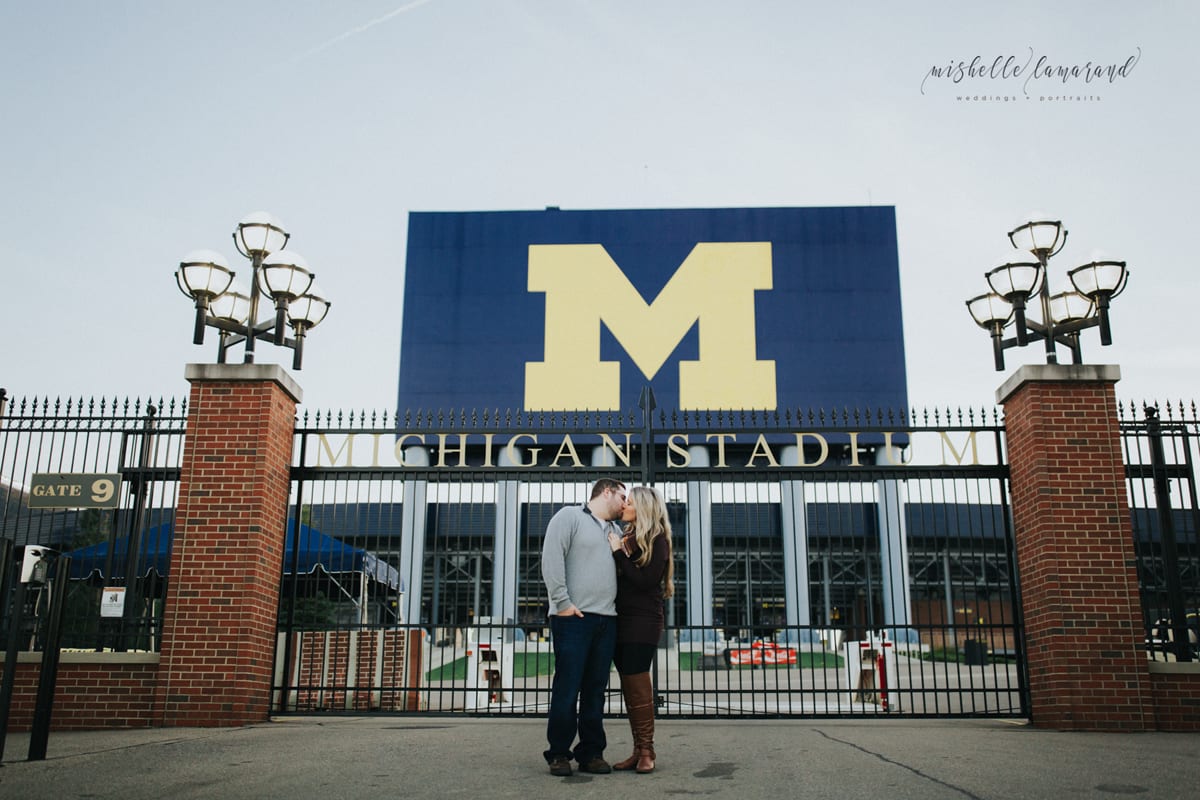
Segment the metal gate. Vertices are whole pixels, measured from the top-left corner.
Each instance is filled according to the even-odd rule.
[[[593,479],[610,475],[659,487],[670,502],[678,582],[654,673],[661,714],[687,716],[1026,715],[1028,706],[1001,421],[989,414],[755,416],[751,415],[630,415],[308,415],[297,421],[289,540],[281,591],[274,709],[283,713],[322,710],[542,714],[553,666],[539,566],[541,537],[551,515],[563,504],[582,502]],[[0,537],[72,554],[63,646],[98,651],[157,650],[168,580],[172,527],[187,415],[184,402],[9,400],[0,389]],[[1145,409],[1120,407],[1135,551],[1150,658],[1195,660],[1200,589],[1200,516],[1195,479],[1200,422],[1194,405]],[[105,510],[32,508],[28,488],[37,473],[120,473],[117,508]],[[40,649],[39,595],[33,594],[22,649]],[[100,609],[103,587],[125,587],[126,604],[115,619]],[[0,635],[8,637],[13,604],[5,603]],[[611,710],[622,710],[614,689]]]
[[[1195,464],[1200,452],[1200,418],[1194,404],[1186,409],[1181,403],[1174,406],[1124,406],[1119,409],[1132,519],[1133,541],[1149,658],[1162,661],[1194,661],[1200,659],[1200,514],[1195,477]]]
[[[290,531],[298,554],[306,540],[337,542],[311,571],[292,569],[282,591],[275,699],[277,712],[398,711],[542,716],[547,708],[553,663],[539,563],[542,538],[550,517],[564,505],[585,502],[592,481],[605,476],[658,487],[668,502],[673,530],[676,584],[654,670],[660,716],[1023,716],[1028,710],[1002,433],[996,414],[869,415],[639,414],[507,415],[318,415],[301,419],[296,430]],[[622,709],[614,678],[610,709]]]
[[[19,545],[40,545],[72,556],[61,642],[66,649],[98,651],[157,651],[160,645],[171,537],[187,414],[186,401],[34,398],[9,402],[0,388],[0,535]],[[79,508],[80,503],[41,503],[31,488],[38,475],[56,476],[80,473],[112,475],[111,502],[104,507]],[[47,588],[29,592],[25,612],[29,628],[21,637],[21,649],[40,650]],[[105,587],[119,587],[123,602],[118,614],[110,615],[101,607]],[[6,636],[12,613],[10,598],[0,598],[0,633]]]

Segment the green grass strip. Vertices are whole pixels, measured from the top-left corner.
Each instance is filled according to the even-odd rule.
[[[554,657],[552,653],[542,653],[514,653],[513,666],[513,678],[521,678],[552,674],[554,667]],[[467,657],[464,656],[442,665],[426,673],[426,681],[461,681],[467,678]]]

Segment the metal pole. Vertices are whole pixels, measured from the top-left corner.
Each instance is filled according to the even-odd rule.
[[[202,297],[196,301],[196,313],[194,325],[194,329],[193,344],[198,345],[203,344],[207,323],[207,306],[208,302],[206,298]]]
[[[955,623],[956,618],[954,610],[954,603],[950,573],[951,563],[949,549],[942,553],[943,565],[943,587],[945,606],[945,613],[948,626],[946,634],[943,638],[943,648],[947,639],[957,642]]]
[[[1017,670],[1018,692],[1021,714],[1027,717],[1031,712],[1028,665],[1025,640],[1024,607],[1021,591],[1019,570],[1016,555],[1015,541],[1007,493],[1003,481],[998,487],[1004,542],[1004,552],[1008,575],[1009,600],[1013,617],[1013,644],[1017,657]],[[997,453],[1003,453],[1002,434],[997,429],[993,434]]]
[[[285,541],[285,562],[282,568],[283,578],[289,590],[289,594],[284,623],[284,646],[281,684],[279,697],[278,710],[285,713],[288,709],[288,700],[291,690],[292,663],[295,656],[294,631],[296,606],[298,597],[298,567],[304,499],[305,482],[303,477],[298,477],[296,484],[296,513],[290,530],[284,535],[292,537],[292,550],[290,560],[286,558],[287,554],[287,545]],[[306,458],[308,435],[302,435],[300,441],[300,451],[298,463],[302,466],[306,464]],[[284,601],[281,595],[280,602]]]
[[[865,618],[868,633],[875,630],[875,619],[873,603],[873,573],[870,555],[864,548],[864,561],[866,569]]]
[[[992,332],[994,363],[996,371],[1004,371],[1005,365],[1002,329],[997,325]],[[1023,323],[1018,329],[1018,331],[1024,331]]]
[[[1167,477],[1162,432],[1157,408],[1147,406],[1144,410],[1146,428],[1149,440],[1153,479],[1158,520],[1162,537],[1164,570],[1167,586],[1167,599],[1176,658],[1178,662],[1192,661],[1191,656],[1182,587],[1179,571],[1179,558],[1171,508],[1170,487]]]
[[[246,324],[247,328],[247,336],[245,344],[244,364],[254,364],[254,353],[257,334],[256,330],[260,292],[258,282],[258,276],[263,258],[262,251],[254,251],[252,258],[252,274],[250,292],[250,305],[249,316]]]
[[[46,634],[43,643],[43,652],[28,754],[28,761],[45,760],[56,684],[60,650],[62,623],[71,560],[69,556],[61,556],[56,560],[54,581],[51,587]]]
[[[15,601],[8,615],[10,636],[4,664],[2,683],[0,681],[0,766],[2,764],[13,686],[15,678],[16,644],[14,632],[17,628],[17,605]],[[8,539],[0,539],[0,620],[4,619],[5,605],[11,591],[15,560],[15,543]],[[4,394],[0,389],[0,410],[2,410]]]
[[[121,635],[117,643],[117,651],[123,652],[129,649],[131,627],[134,634],[133,644],[137,643],[137,632],[141,617],[139,607],[141,599],[137,590],[141,571],[142,529],[144,518],[144,508],[147,502],[149,479],[147,473],[150,463],[150,457],[156,410],[155,405],[147,405],[147,414],[144,421],[138,463],[139,473],[136,485],[131,528],[128,535],[125,574],[126,593],[121,626]]]
[[[294,342],[294,348],[292,368],[298,371],[301,369],[303,350],[304,334],[298,330]],[[279,330],[283,330],[281,325]]]
[[[832,576],[831,557],[828,553],[822,556],[822,588],[824,604],[824,623],[826,627],[832,630],[834,626],[833,614],[832,591]]]
[[[9,634],[2,681],[0,681],[0,762],[3,758],[4,742],[9,720],[9,714],[13,692],[19,640],[24,624],[25,584],[19,581],[16,584],[11,611],[9,615]]]
[[[1100,338],[1102,346],[1108,346],[1112,344],[1111,328],[1108,311],[1109,307],[1109,298],[1107,294],[1101,294],[1097,300],[1097,314]]]
[[[481,615],[481,602],[482,570],[483,566],[481,553],[476,553],[473,559],[472,602],[473,617],[472,622],[478,619]]]
[[[1072,359],[1072,364],[1082,364],[1081,339],[1079,332],[1074,332],[1068,336],[1068,347],[1071,353]]]
[[[1040,288],[1039,295],[1042,313],[1042,322],[1045,329],[1046,364],[1057,364],[1056,345],[1054,334],[1054,326],[1050,311],[1049,292],[1048,255],[1040,250],[1035,253],[1042,267],[1042,284]]]
[[[651,385],[647,383],[640,395],[638,403],[643,413],[642,470],[642,482],[647,485],[652,485],[654,480],[653,442],[652,423],[652,413],[656,407],[656,401]]]

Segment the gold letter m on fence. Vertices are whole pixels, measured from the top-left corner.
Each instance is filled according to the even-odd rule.
[[[525,410],[620,410],[619,361],[600,361],[600,327],[603,322],[647,379],[652,379],[694,324],[699,327],[699,359],[679,362],[679,401],[681,409],[774,409],[776,405],[775,361],[757,361],[754,292],[773,288],[770,242],[698,243],[649,306],[601,244],[531,245],[529,251],[528,291],[545,293],[544,361],[525,363]]]

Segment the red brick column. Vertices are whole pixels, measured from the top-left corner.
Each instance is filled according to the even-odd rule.
[[[1015,538],[1027,642],[1033,724],[1040,727],[1076,730],[1153,730],[1153,700],[1146,657],[1142,649],[1143,630],[1114,388],[1120,370],[1111,366],[1023,366],[996,394],[1004,406]]]
[[[155,705],[156,723],[166,726],[234,726],[263,721],[269,716],[277,613],[289,493],[289,474],[295,411],[302,393],[283,368],[273,365],[188,365],[185,377],[192,383],[177,511]]]

